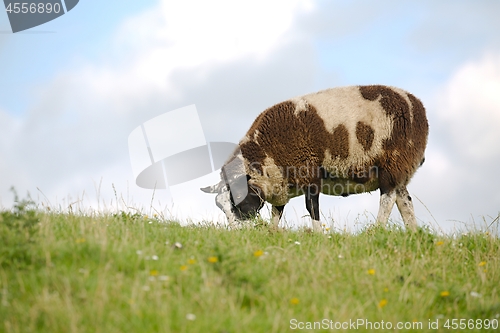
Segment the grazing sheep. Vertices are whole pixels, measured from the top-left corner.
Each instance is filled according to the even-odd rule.
[[[385,225],[395,202],[408,229],[415,230],[417,225],[412,202],[406,187],[416,170],[423,162],[428,133],[428,124],[422,103],[411,94],[397,88],[378,85],[335,88],[291,99],[270,107],[259,115],[235,151],[221,169],[221,180],[218,184],[201,189],[208,193],[217,193],[216,202],[226,215],[231,226],[238,220],[246,219],[258,213],[265,201],[272,204],[273,224],[277,226],[285,205],[293,197],[304,194],[315,232],[321,230],[318,198],[320,193],[345,196],[380,189],[381,196],[377,221]]]

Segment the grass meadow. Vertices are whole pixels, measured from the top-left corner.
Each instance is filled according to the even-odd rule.
[[[303,230],[270,230],[263,221],[255,221],[249,229],[229,230],[212,226],[182,226],[178,223],[136,213],[98,214],[53,213],[47,210],[33,209],[25,200],[0,213],[0,332],[106,332],[300,332],[345,331],[444,332],[455,331],[498,332],[500,317],[500,245],[497,223],[494,231],[471,231],[454,235],[443,235],[423,227],[413,234],[393,225],[387,228],[368,227],[358,233],[338,232],[316,234]]]

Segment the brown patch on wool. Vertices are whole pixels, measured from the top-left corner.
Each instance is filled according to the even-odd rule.
[[[413,95],[408,92],[408,97],[412,103],[413,109],[412,137],[413,147],[418,150],[423,152],[427,144],[428,131],[429,131],[426,115],[425,109],[423,105],[420,100]]]
[[[262,148],[255,140],[251,140],[239,145],[242,153],[242,154],[247,160],[251,162],[250,167],[251,168],[263,173],[262,167],[264,163],[264,160],[266,157],[265,151]]]
[[[329,150],[333,157],[344,159],[349,156],[349,134],[346,127],[342,124],[338,126],[330,133],[326,128],[323,120],[312,105],[308,105],[305,110],[295,113],[296,107],[295,103],[291,101],[285,101],[267,109],[256,119],[246,135],[252,140],[239,144],[243,157],[251,163],[250,167],[262,173],[265,156],[273,159],[275,164],[281,168],[284,177],[288,183],[301,188],[314,184],[320,185],[322,174],[320,168],[325,156],[325,151]],[[257,138],[253,135],[256,131],[260,132]]]
[[[371,147],[374,139],[374,131],[372,127],[362,122],[358,122],[356,126],[356,136],[358,141],[362,146],[365,151],[369,151]]]
[[[428,135],[428,123],[425,114],[425,110],[421,102],[411,94],[406,94],[411,103],[410,106],[400,93],[388,87],[377,85],[371,86],[359,86],[361,95],[366,99],[372,101],[378,100],[388,116],[392,118],[393,122],[393,127],[391,137],[385,140],[383,146],[384,152],[378,159],[379,165],[381,169],[380,180],[382,190],[389,190],[399,185],[405,185],[408,183],[423,157]],[[408,145],[409,140],[413,140],[413,145]],[[413,113],[413,120],[411,113]]]
[[[328,146],[327,146],[330,150],[331,156],[343,159],[347,158],[349,155],[349,134],[347,129],[344,125],[340,124],[333,130],[333,134]]]
[[[259,126],[262,120],[263,114],[265,113],[261,112],[254,121],[250,128],[247,132],[247,136],[248,136],[250,140],[255,140],[256,136],[256,134],[258,131]],[[285,102],[283,103],[287,103],[289,102]]]

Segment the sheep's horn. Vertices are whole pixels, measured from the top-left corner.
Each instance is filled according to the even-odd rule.
[[[205,187],[199,189],[206,193],[219,193],[221,186],[223,185],[221,180],[221,182],[218,183],[214,185]]]

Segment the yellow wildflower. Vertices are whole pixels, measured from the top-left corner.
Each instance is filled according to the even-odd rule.
[[[382,299],[378,304],[378,307],[381,308],[382,308],[387,305],[388,301],[386,299]]]
[[[214,263],[218,262],[218,258],[214,256],[212,256],[208,258],[208,262],[213,263]]]
[[[258,250],[253,253],[253,254],[255,257],[259,257],[263,255],[265,253],[261,250]]]

